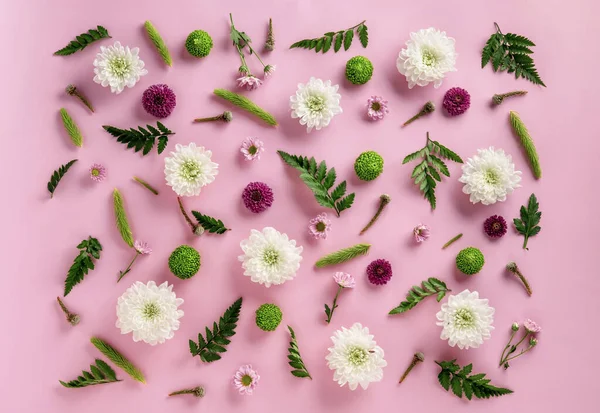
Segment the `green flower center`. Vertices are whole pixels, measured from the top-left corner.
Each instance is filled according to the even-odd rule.
[[[100,171],[98,169],[94,168],[93,168],[91,172],[91,175],[94,176],[98,176],[100,175]]]
[[[373,102],[371,105],[371,109],[373,109],[375,111],[379,111],[381,108],[381,104],[378,102]]]
[[[277,265],[280,259],[280,255],[278,251],[271,247],[266,249],[263,254],[263,261],[266,265],[270,266],[274,266]]]
[[[252,383],[252,377],[249,375],[243,375],[241,379],[241,384],[246,387],[250,386]]]
[[[311,112],[316,113],[321,112],[325,107],[325,100],[323,97],[319,96],[310,96],[307,100],[306,105]]]
[[[424,50],[422,53],[422,60],[423,64],[430,67],[435,65],[436,64],[438,59],[436,54],[430,50]]]
[[[254,155],[258,152],[258,148],[254,145],[253,145],[248,148],[248,151],[250,155]]]
[[[317,231],[320,232],[324,232],[326,228],[326,224],[321,221],[319,221],[315,226]]]
[[[158,317],[160,313],[160,309],[158,305],[154,302],[149,302],[144,305],[142,313],[144,318],[149,321],[151,321]]]
[[[112,74],[118,77],[123,77],[130,71],[131,67],[130,62],[122,57],[116,57],[110,61],[109,66],[110,71],[111,70]]]
[[[196,179],[201,173],[200,165],[196,161],[188,160],[183,163],[181,167],[180,173],[183,178],[188,181],[192,181]]]
[[[366,349],[356,346],[350,348],[348,352],[347,357],[348,362],[354,366],[359,366],[364,365],[367,361],[370,353]]]
[[[486,182],[487,183],[491,185],[495,185],[499,182],[500,178],[500,175],[497,170],[493,169],[489,169],[485,171],[485,174],[484,178]]]
[[[474,314],[471,309],[465,308],[461,308],[456,311],[454,317],[455,325],[459,328],[463,329],[473,327],[475,323],[475,318]]]

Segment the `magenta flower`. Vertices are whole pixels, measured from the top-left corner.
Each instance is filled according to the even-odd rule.
[[[253,137],[247,137],[243,142],[240,149],[241,152],[244,156],[247,161],[253,160],[259,160],[262,152],[264,152],[264,143],[257,138]]]
[[[487,218],[484,222],[484,230],[487,235],[492,238],[500,238],[506,234],[507,230],[507,223],[503,217],[498,215],[494,215]]]
[[[106,177],[106,169],[103,165],[95,163],[91,166],[89,171],[91,179],[96,182],[102,182]]]
[[[242,194],[242,198],[247,209],[254,213],[259,213],[268,209],[272,204],[274,200],[273,190],[267,184],[260,182],[250,182],[245,188]]]
[[[448,112],[452,116],[456,116],[464,113],[470,106],[470,94],[464,89],[457,87],[455,87],[448,90],[445,95],[443,101],[443,106]]]
[[[376,96],[371,96],[367,102],[367,115],[370,119],[374,121],[383,119],[387,113],[389,113],[388,105],[388,101],[383,99],[382,97]]]
[[[413,232],[416,242],[420,243],[426,241],[430,236],[430,230],[428,226],[423,224],[418,224],[413,230]]]
[[[256,387],[260,377],[257,372],[257,371],[252,368],[252,365],[248,364],[240,367],[236,372],[233,378],[233,385],[240,395],[251,395]]]
[[[535,322],[530,319],[526,319],[523,324],[526,331],[533,334],[533,333],[537,333],[541,332],[542,328]]]
[[[341,287],[344,288],[354,288],[356,284],[355,280],[353,276],[347,273],[341,272],[336,272],[333,277],[335,282]]]
[[[309,221],[309,233],[316,239],[327,239],[328,233],[331,229],[331,221],[327,217],[327,213],[322,213]]]
[[[385,285],[391,278],[393,274],[392,271],[391,263],[384,259],[378,259],[371,262],[368,266],[366,270],[369,281],[373,284],[378,285]]]
[[[238,87],[243,88],[244,88],[249,91],[255,90],[255,89],[259,88],[262,84],[262,80],[252,75],[247,75],[241,77],[237,79],[238,85]]]
[[[142,96],[142,103],[146,112],[158,118],[166,118],[171,114],[176,105],[176,96],[172,89],[165,84],[157,84],[149,87],[145,90]]]
[[[138,254],[143,255],[151,254],[152,253],[152,249],[150,248],[148,243],[143,241],[137,240],[135,240],[134,244],[134,248],[137,252]]]

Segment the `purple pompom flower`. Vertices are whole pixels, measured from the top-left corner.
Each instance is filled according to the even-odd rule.
[[[272,205],[274,198],[273,191],[267,184],[260,182],[250,182],[245,188],[242,194],[242,198],[247,209],[254,213],[259,213],[265,211]]]
[[[455,87],[448,90],[445,95],[443,101],[443,106],[448,112],[452,116],[456,116],[464,113],[470,106],[470,94],[464,89],[457,87]]]
[[[494,215],[487,218],[484,222],[484,230],[487,235],[492,238],[500,238],[506,234],[507,230],[507,223],[503,217],[498,215]]]
[[[142,98],[142,103],[145,110],[150,114],[158,118],[166,118],[171,114],[176,105],[176,96],[172,89],[165,84],[157,84],[149,87],[144,91]]]
[[[393,274],[392,271],[391,263],[384,259],[378,259],[371,262],[368,266],[366,270],[369,281],[373,284],[378,285],[383,285],[387,283],[391,278]]]

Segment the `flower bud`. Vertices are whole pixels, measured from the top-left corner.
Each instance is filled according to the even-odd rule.
[[[516,331],[515,332],[519,330],[520,327],[519,324],[520,323],[514,322],[511,327],[512,331]]]

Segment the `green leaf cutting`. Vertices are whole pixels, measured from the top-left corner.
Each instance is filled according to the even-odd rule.
[[[53,173],[47,185],[47,188],[50,193],[52,199],[54,194],[54,193],[59,183],[64,176],[70,168],[78,160],[76,159],[70,161],[66,164],[62,165],[56,170]]]
[[[442,387],[447,391],[451,388],[455,395],[462,398],[463,394],[469,401],[474,396],[479,399],[487,399],[513,393],[512,390],[495,386],[490,384],[491,380],[485,378],[486,375],[482,373],[480,374],[471,375],[472,367],[472,363],[462,368],[456,363],[456,359],[448,361],[436,362],[442,369],[438,376],[438,380]]]
[[[116,137],[118,142],[127,145],[127,149],[133,148],[135,152],[139,152],[141,149],[143,155],[147,155],[152,149],[155,143],[158,142],[157,145],[158,154],[162,154],[168,143],[168,136],[175,134],[160,122],[157,122],[157,126],[156,128],[151,125],[146,125],[146,128],[139,126],[136,130],[135,128],[125,129],[121,129],[108,125],[104,125],[103,128],[114,137]]]
[[[312,379],[304,363],[300,354],[298,345],[295,333],[293,329],[288,325],[288,329],[291,337],[289,344],[288,353],[288,363],[293,369],[290,373],[296,377]]]
[[[301,48],[310,50],[314,49],[316,53],[325,53],[330,50],[332,46],[335,53],[339,51],[343,45],[345,52],[349,49],[356,33],[363,48],[366,48],[368,44],[368,29],[364,21],[354,26],[344,30],[340,30],[336,32],[327,32],[321,37],[301,40],[291,45],[290,48]]]
[[[334,209],[338,217],[342,211],[351,207],[354,201],[355,196],[354,192],[345,196],[346,192],[346,181],[342,182],[334,188],[335,181],[337,176],[334,168],[328,169],[324,160],[318,164],[314,157],[309,158],[302,156],[291,155],[279,149],[278,153],[284,162],[301,172],[300,177],[313,193],[319,205]]]
[[[203,362],[209,363],[221,359],[220,353],[227,352],[226,347],[230,342],[230,337],[236,334],[235,331],[238,322],[242,304],[242,298],[239,298],[228,308],[218,322],[214,322],[212,329],[205,327],[205,338],[200,332],[198,335],[198,344],[192,340],[189,340],[189,348],[192,356],[198,355]]]
[[[83,240],[77,247],[80,251],[69,270],[65,282],[64,296],[66,297],[69,294],[73,287],[82,281],[89,271],[95,269],[94,260],[100,259],[100,251],[102,251],[102,246],[96,238],[89,236],[88,239]]]
[[[538,73],[533,60],[530,56],[533,52],[530,48],[536,45],[526,37],[510,33],[504,34],[501,31],[497,23],[494,23],[496,31],[488,40],[482,51],[482,56],[481,65],[483,69],[490,61],[494,72],[503,71],[507,71],[507,73],[514,73],[516,79],[521,77],[535,84],[546,87]]]
[[[421,161],[413,170],[411,177],[423,193],[425,199],[429,201],[432,209],[436,209],[436,202],[435,189],[437,185],[436,181],[441,182],[442,178],[440,174],[450,177],[450,173],[443,159],[450,160],[459,163],[463,163],[463,160],[455,153],[438,142],[430,139],[428,131],[427,134],[427,142],[425,147],[417,151],[406,156],[401,164],[405,164],[417,159],[421,159]]]
[[[113,202],[115,217],[116,225],[120,233],[122,238],[129,247],[133,247],[134,243],[134,240],[131,228],[129,223],[124,205],[124,201],[122,196],[119,190],[115,188],[113,192]]]
[[[222,221],[207,215],[204,215],[197,211],[191,211],[200,226],[210,233],[222,234],[231,229],[226,227]]]
[[[531,194],[528,201],[527,207],[521,205],[520,212],[520,218],[513,219],[513,222],[518,232],[524,236],[523,248],[528,250],[527,245],[529,238],[536,235],[541,231],[541,227],[538,225],[541,219],[542,213],[539,209],[539,204],[535,195],[536,194]]]
[[[78,147],[82,147],[83,143],[83,137],[81,132],[79,128],[75,122],[69,114],[64,108],[60,108],[60,113],[63,125],[69,136],[73,144]]]
[[[315,264],[316,267],[321,268],[327,266],[339,264],[350,260],[362,255],[366,255],[370,248],[371,244],[356,244],[356,245],[336,251],[320,258]]]
[[[104,355],[118,367],[124,371],[132,378],[137,381],[145,384],[146,382],[143,373],[116,349],[106,342],[96,337],[92,337],[90,340],[93,345]]]
[[[88,30],[86,33],[83,33],[78,36],[65,47],[55,52],[54,55],[59,55],[64,56],[69,55],[82,50],[90,44],[98,40],[106,38],[111,38],[107,30],[102,26],[97,26],[97,28]]]
[[[422,287],[414,286],[409,291],[406,296],[406,300],[402,302],[396,307],[389,312],[390,315],[402,313],[409,311],[425,298],[436,294],[436,301],[439,302],[443,299],[447,292],[451,291],[444,282],[436,278],[431,277],[422,282]]]
[[[151,22],[152,21],[146,21],[144,24],[148,36],[156,48],[163,61],[169,66],[172,66],[172,60],[167,46],[162,38],[160,34]]]
[[[100,359],[96,359],[94,364],[90,365],[90,371],[82,371],[82,375],[73,380],[66,382],[59,380],[59,381],[64,387],[71,388],[80,388],[95,385],[104,384],[123,381],[118,379],[117,379],[115,371],[105,362]]]

